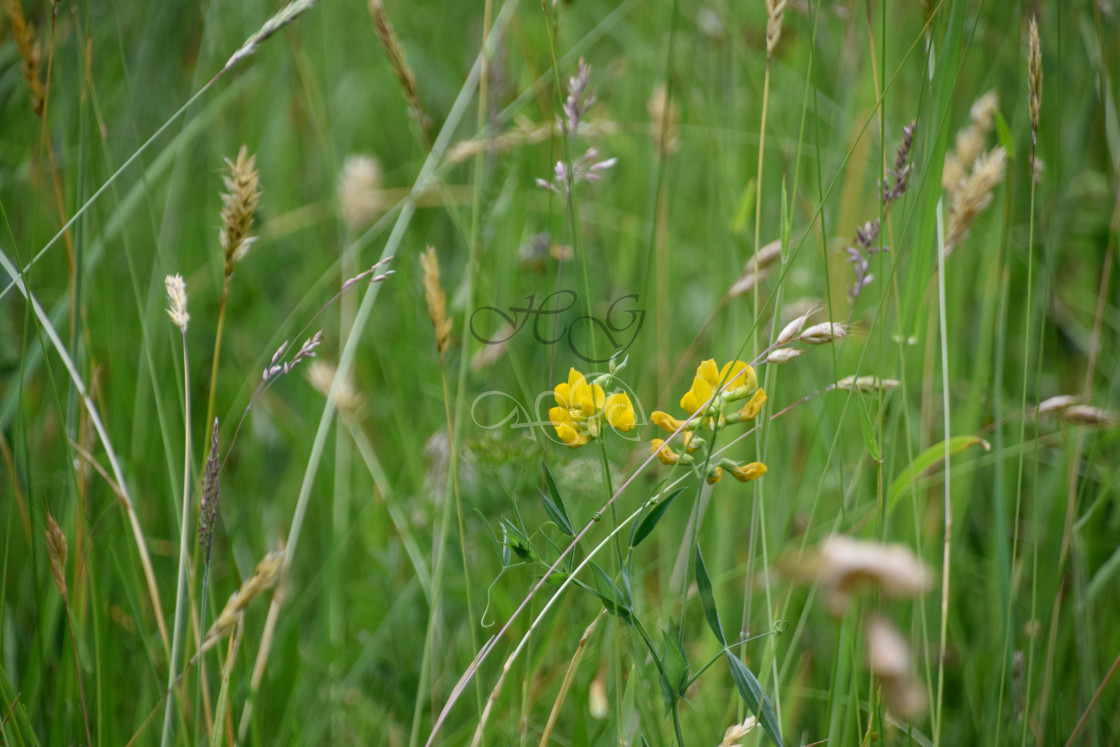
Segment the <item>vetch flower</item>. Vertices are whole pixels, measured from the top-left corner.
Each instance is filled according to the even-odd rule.
[[[748,482],[753,481],[763,476],[767,471],[766,465],[760,462],[754,462],[744,465],[738,465],[733,463],[728,460],[722,460],[721,464],[730,472],[733,477],[740,482]]]
[[[653,439],[652,444],[653,453],[666,465],[704,463],[700,456],[694,459],[691,455],[699,450],[703,455],[709,447],[709,441],[699,434],[698,429],[705,428],[713,433],[728,425],[755,420],[767,399],[765,392],[758,385],[757,374],[751,366],[735,359],[718,368],[714,359],[707,359],[699,365],[690,388],[680,400],[680,405],[691,417],[686,421],[679,420],[664,412],[653,411],[651,421],[669,434],[684,430],[682,441],[685,453],[677,454],[660,439]],[[738,481],[745,482],[757,479],[767,472],[764,464],[757,462],[745,465],[728,459],[721,459],[718,463],[711,465],[702,476],[710,485],[719,482],[727,469]],[[738,411],[725,416],[722,410],[726,404],[744,399],[748,400]]]
[[[721,390],[721,395],[725,401],[734,401],[750,395],[757,389],[757,378],[753,368],[739,360],[726,363],[721,369],[717,369],[714,359],[709,359],[702,362],[698,368],[690,390],[681,398],[680,405],[690,415],[694,414],[704,406],[717,390]],[[718,409],[722,402],[713,401],[710,407]]]
[[[569,447],[576,448],[586,444],[590,439],[600,436],[603,420],[618,431],[627,432],[635,427],[636,422],[632,403],[625,392],[616,392],[607,396],[599,382],[610,377],[602,377],[588,384],[584,375],[572,367],[569,372],[568,380],[557,385],[554,390],[556,405],[549,410],[549,418],[559,437]]]

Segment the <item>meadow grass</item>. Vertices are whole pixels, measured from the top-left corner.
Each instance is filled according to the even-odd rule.
[[[157,744],[1113,744],[1120,638],[1107,601],[1120,591],[1118,314],[1113,266],[1120,225],[1120,10],[1111,3],[888,2],[603,0],[454,3],[4,3],[0,40],[0,515],[0,744]]]

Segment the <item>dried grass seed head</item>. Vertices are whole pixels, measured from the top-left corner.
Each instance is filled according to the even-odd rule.
[[[1061,409],[1058,413],[1058,417],[1063,420],[1075,424],[1110,427],[1120,423],[1120,414],[1106,411],[1100,408],[1087,405],[1079,405],[1075,404]]]
[[[781,37],[782,25],[786,0],[766,0],[767,18],[767,60],[771,58],[774,50]]]
[[[743,722],[734,724],[726,730],[719,747],[737,747],[747,735],[757,727],[759,722],[755,716],[747,716]]]
[[[862,393],[869,393],[887,391],[897,388],[901,385],[900,381],[892,379],[884,379],[874,376],[859,376],[851,375],[836,382],[835,389],[847,391],[858,391]]]
[[[381,168],[377,158],[363,154],[353,154],[345,158],[338,180],[338,197],[342,216],[348,228],[352,231],[357,231],[369,225],[384,209],[381,198]]]
[[[44,109],[46,94],[40,77],[41,57],[41,47],[35,36],[34,27],[26,19],[20,0],[4,0],[4,12],[8,19],[12,29],[12,36],[21,59],[21,71],[29,90],[31,107],[34,114],[41,117]]]
[[[1072,395],[1058,395],[1049,398],[1040,403],[1037,408],[1038,415],[1059,411],[1079,403],[1080,398]]]
[[[945,254],[949,254],[961,244],[967,237],[978,215],[990,205],[993,191],[1003,179],[1006,171],[1006,151],[998,145],[985,155],[977,159],[969,176],[952,196],[949,223],[945,241]]]
[[[427,250],[419,256],[423,274],[423,282],[426,301],[430,319],[435,330],[437,351],[441,361],[449,345],[452,327],[452,320],[447,316],[445,295],[440,283],[440,274],[437,256],[434,247],[428,246]]]
[[[821,345],[830,343],[848,336],[851,328],[846,323],[824,322],[812,326],[805,330],[798,336],[798,340],[807,344]]]
[[[256,239],[249,234],[261,193],[259,189],[259,174],[255,167],[255,155],[249,155],[247,146],[241,145],[236,160],[224,159],[230,172],[222,177],[226,190],[221,196],[223,206],[221,212],[222,226],[218,239],[224,255],[224,272],[227,279],[233,272],[234,268],[245,256]]]
[[[180,274],[165,276],[165,286],[169,301],[168,313],[174,324],[185,334],[190,317],[187,311],[187,296],[185,282]]]

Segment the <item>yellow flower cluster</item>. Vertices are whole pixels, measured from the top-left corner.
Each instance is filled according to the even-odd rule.
[[[571,448],[578,448],[600,435],[604,421],[619,431],[627,432],[633,429],[636,421],[632,404],[627,394],[621,391],[606,395],[599,381],[603,381],[607,376],[588,383],[583,375],[572,367],[569,372],[568,380],[557,385],[554,390],[556,406],[549,410],[549,418],[560,439]]]
[[[664,431],[674,433],[683,428],[683,453],[675,452],[662,438],[651,441],[652,450],[664,465],[694,464],[693,452],[706,445],[706,441],[695,433],[699,427],[714,433],[729,424],[754,421],[766,401],[766,393],[759,386],[754,368],[741,361],[732,361],[719,368],[713,359],[707,359],[699,365],[690,389],[680,400],[680,406],[690,417],[686,421],[679,420],[664,412],[654,411],[651,416],[652,421]],[[710,485],[720,481],[725,471],[741,482],[753,481],[766,473],[766,466],[760,462],[741,464],[728,459],[722,459],[709,467],[705,478]],[[726,404],[747,400],[740,408],[729,414],[723,413]]]

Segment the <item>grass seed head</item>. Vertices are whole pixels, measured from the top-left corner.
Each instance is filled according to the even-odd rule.
[[[1058,417],[1065,421],[1075,424],[1110,427],[1120,423],[1120,414],[1106,411],[1100,408],[1087,405],[1075,405],[1062,408],[1058,413]]]
[[[977,159],[969,176],[952,196],[949,223],[945,241],[945,254],[948,255],[959,246],[967,237],[976,219],[991,203],[993,190],[1003,180],[1006,169],[1006,151],[998,145],[985,155]]]
[[[210,448],[205,465],[204,474],[202,482],[202,492],[199,525],[199,541],[208,559],[213,527],[216,519],[220,498],[219,422],[219,418],[215,418],[212,427]]]
[[[869,393],[887,391],[897,388],[901,385],[900,381],[892,379],[883,379],[873,376],[859,376],[851,375],[836,382],[835,389],[847,391],[858,391],[862,393]]]
[[[1032,17],[1029,24],[1028,60],[1029,88],[1028,102],[1032,131],[1032,135],[1036,135],[1038,130],[1042,90],[1042,64],[1038,28],[1036,18]]]
[[[758,726],[758,721],[756,717],[752,715],[747,717],[743,722],[734,724],[726,730],[719,747],[738,747],[746,736]]]
[[[846,323],[824,322],[812,326],[802,332],[797,338],[802,342],[814,345],[821,345],[830,343],[847,337],[850,332],[850,328]]]
[[[423,272],[423,282],[426,302],[428,307],[429,316],[435,330],[437,351],[441,361],[449,344],[452,327],[452,320],[447,316],[445,295],[440,283],[440,275],[438,261],[434,247],[429,246],[425,252],[420,255],[420,261]]]
[[[168,313],[174,324],[185,334],[190,317],[187,311],[187,296],[185,282],[179,274],[165,276],[165,285],[169,301]]]
[[[47,515],[47,526],[44,530],[52,577],[57,589],[64,599],[67,597],[67,586],[65,578],[65,570],[68,554],[68,548],[65,536],[52,514],[48,510]]]
[[[357,231],[369,225],[383,209],[381,201],[381,168],[379,162],[370,155],[356,154],[346,157],[338,181],[338,197],[342,216],[348,228],[352,231]]]
[[[767,16],[767,60],[771,58],[774,50],[781,37],[782,25],[786,0],[766,0]]]
[[[247,254],[255,240],[249,233],[261,194],[259,190],[259,174],[255,167],[255,155],[249,155],[247,147],[242,145],[235,160],[225,159],[230,172],[222,177],[226,190],[221,196],[223,206],[221,211],[222,225],[219,238],[224,258],[224,273],[227,278],[232,275],[235,266]]]
[[[34,27],[27,20],[19,0],[4,0],[4,12],[8,19],[12,29],[12,35],[21,59],[21,71],[29,89],[32,110],[38,116],[42,117],[46,98],[44,87],[40,78],[41,56],[40,43],[35,39]]]

